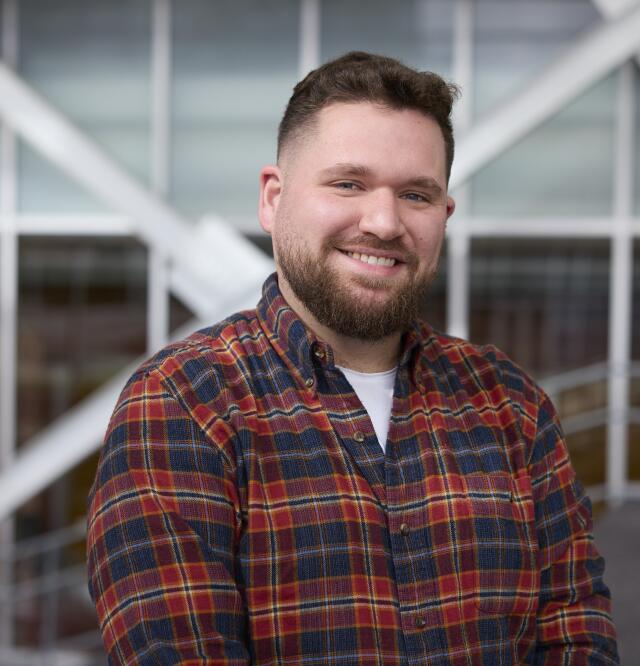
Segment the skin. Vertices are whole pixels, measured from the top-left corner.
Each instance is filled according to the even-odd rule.
[[[301,248],[335,274],[359,308],[384,310],[401,288],[421,280],[431,281],[437,269],[447,221],[456,206],[447,193],[445,146],[440,128],[433,119],[415,110],[398,110],[363,102],[331,104],[318,112],[314,129],[285,146],[278,165],[265,166],[260,173],[259,217],[262,228],[272,235],[280,289],[289,305],[316,335],[331,345],[337,363],[361,372],[377,372],[391,369],[397,364],[403,330],[399,330],[376,340],[364,340],[341,334],[322,324],[296,296],[282,272],[280,256],[292,248]],[[395,259],[394,266],[372,265],[349,256],[346,251]]]

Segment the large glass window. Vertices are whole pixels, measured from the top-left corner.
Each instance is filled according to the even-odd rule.
[[[597,84],[485,167],[472,181],[472,211],[476,215],[584,216],[591,217],[611,214],[612,201],[613,139],[616,76],[611,76]],[[577,38],[603,20],[589,0],[564,0],[551,2],[482,0],[476,4],[474,103],[477,118],[484,116],[519,93],[533,76],[569,48],[573,47]]]
[[[444,76],[450,76],[452,63],[453,3],[448,0],[398,0],[394,2],[383,0],[367,0],[366,4],[352,0],[323,0],[321,4],[321,55],[324,62],[352,50],[366,50],[395,57],[414,67],[435,71]]]
[[[554,117],[532,132],[481,170],[472,180],[472,207],[474,214],[482,216],[509,215],[517,216],[594,217],[611,215],[612,208],[614,145],[614,120],[616,92],[616,76],[611,76],[583,94]]]
[[[149,173],[150,141],[150,0],[93,0],[84,4],[73,0],[23,0],[18,3],[20,31],[20,73],[34,88],[100,145],[105,151],[138,179],[147,182]],[[19,206],[22,211],[43,213],[100,211],[103,205],[27,145],[22,143],[19,154]]]
[[[210,213],[219,214],[247,229],[258,228],[256,213],[259,170],[263,164],[275,161],[277,126],[298,74],[299,4],[296,0],[253,0],[249,2],[194,0],[188,3],[174,1],[173,32],[174,43],[172,109],[172,201],[183,212],[194,217]]]
[[[606,360],[608,335],[609,245],[608,241],[544,239],[511,240],[507,239],[483,239],[472,242],[470,311],[471,340],[478,343],[496,345],[548,387],[558,386],[558,374],[571,370],[576,371]],[[599,412],[606,407],[606,366],[600,378],[581,381],[579,377],[551,393],[566,428],[568,444],[579,476],[586,485],[604,482],[606,437],[604,424],[594,426],[583,417]]]
[[[495,344],[538,378],[583,367],[607,359],[609,243],[605,241],[546,239],[477,239],[472,242],[470,310],[470,331],[473,342]]]
[[[123,239],[76,239],[23,237],[19,245],[18,398],[19,441],[25,441],[100,385],[116,372],[146,352],[146,249],[137,242]]]
[[[474,0],[474,108],[477,116],[481,116],[523,88],[531,78],[573,44],[580,35],[597,25],[603,19],[591,0]]]
[[[128,239],[106,238],[98,239],[22,237],[19,246],[18,383],[18,439],[23,444],[109,379],[115,373],[146,353],[147,252],[143,245]],[[17,643],[23,645],[41,645],[90,631],[82,645],[96,647],[95,616],[86,595],[83,530],[70,527],[84,524],[87,493],[95,473],[97,453],[76,467],[19,509],[16,526],[19,547],[16,557],[14,584]],[[40,548],[29,538],[62,527],[71,534],[56,546]]]

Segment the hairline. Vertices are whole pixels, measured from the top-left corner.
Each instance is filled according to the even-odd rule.
[[[319,122],[319,115],[323,110],[335,105],[364,104],[372,105],[390,111],[412,110],[427,118],[433,120],[438,127],[443,144],[445,155],[445,171],[449,171],[448,166],[447,144],[443,130],[434,114],[429,113],[419,106],[394,104],[382,99],[377,100],[361,99],[335,99],[328,101],[309,115],[300,123],[287,133],[278,146],[277,155],[277,166],[286,171],[287,154],[290,150],[291,145],[305,141],[306,137],[300,135],[307,134],[316,135]],[[450,174],[445,172],[447,187],[448,186]]]

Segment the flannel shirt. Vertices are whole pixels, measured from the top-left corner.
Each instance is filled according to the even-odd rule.
[[[442,335],[418,321],[406,335],[396,380],[386,454],[381,449],[367,413],[333,359],[332,350],[310,332],[283,299],[274,276],[268,278],[258,309],[239,313],[162,351],[138,370],[125,387],[112,416],[90,499],[88,539],[89,584],[111,664],[337,665],[614,664],[618,659],[602,560],[592,542],[590,505],[575,477],[554,409],[542,390],[500,352]]]

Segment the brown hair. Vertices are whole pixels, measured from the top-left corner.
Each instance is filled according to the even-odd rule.
[[[417,71],[392,58],[354,50],[312,71],[296,85],[284,113],[278,131],[278,158],[289,141],[312,126],[316,115],[322,108],[334,103],[372,102],[394,109],[414,109],[434,119],[441,129],[445,143],[447,176],[448,181],[454,154],[454,142],[451,115],[452,106],[459,94],[459,87],[445,81],[438,75],[429,71]]]

